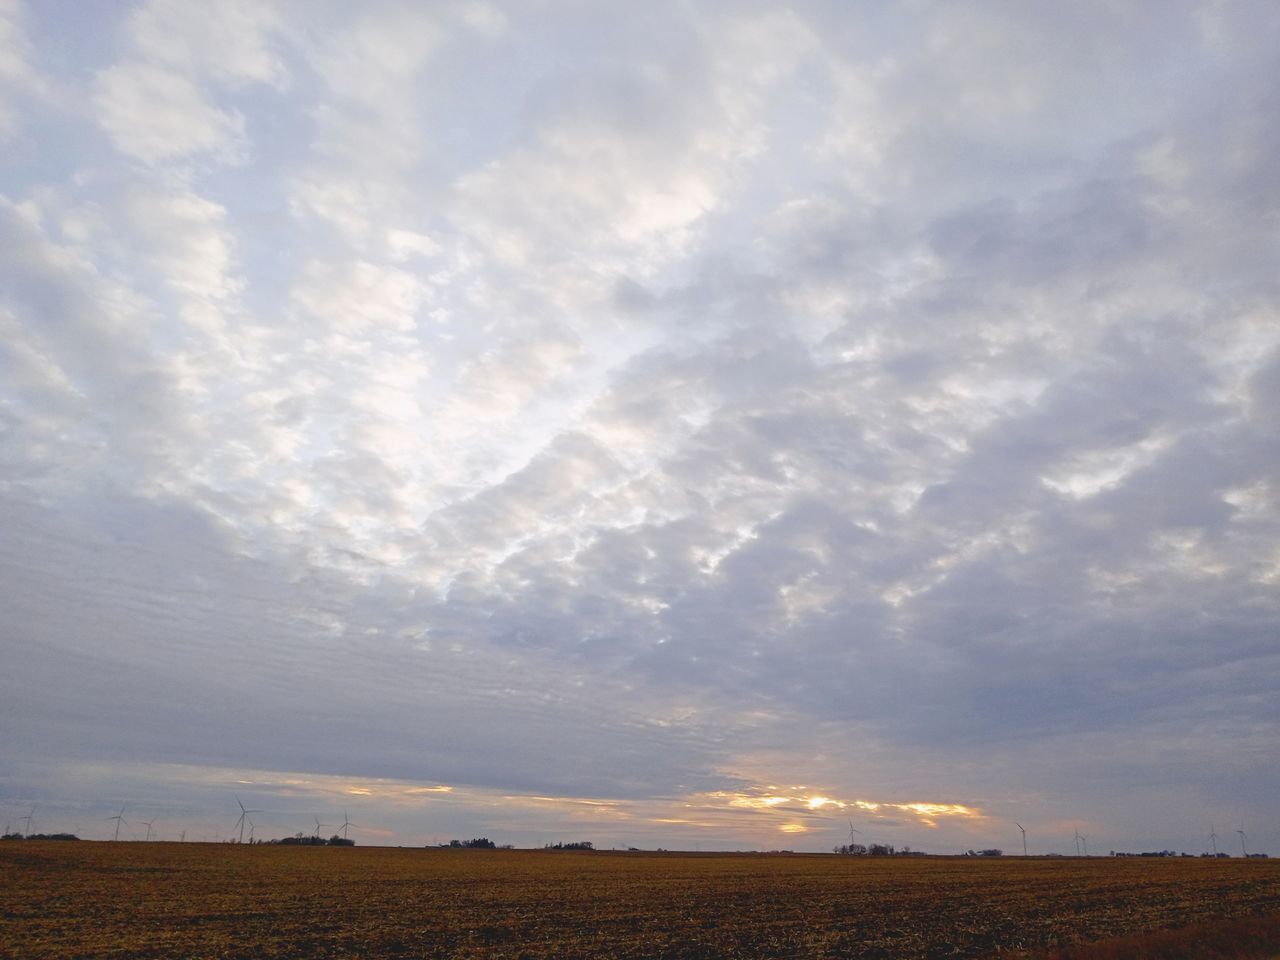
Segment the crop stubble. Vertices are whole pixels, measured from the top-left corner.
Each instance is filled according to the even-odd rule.
[[[1280,910],[1280,861],[1202,860],[859,858],[823,856],[597,853],[376,848],[337,848],[159,843],[19,843],[0,844],[0,957],[278,958],[321,957],[662,958],[737,957],[977,958],[1003,951],[1108,937],[1213,918]]]

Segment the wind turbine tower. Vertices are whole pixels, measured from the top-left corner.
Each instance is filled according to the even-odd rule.
[[[118,814],[112,817],[106,818],[108,821],[114,820],[116,823],[113,840],[118,842],[119,831],[122,824],[127,825],[129,824],[123,817],[123,811],[124,807],[123,804]]]
[[[1027,856],[1027,851],[1026,832],[1020,823],[1015,822],[1015,824],[1021,832],[1024,858]]]
[[[349,821],[348,813],[344,809],[344,822],[340,828],[342,830],[343,838],[348,839],[348,828],[354,826],[359,826]]]
[[[1217,845],[1217,835],[1211,822],[1211,829],[1209,837],[1211,841],[1211,846],[1215,859],[1219,853]]]
[[[239,832],[239,842],[243,843],[245,823],[249,814],[257,812],[265,812],[261,810],[251,810],[244,807],[238,796],[233,794],[241,811],[241,814],[237,822],[237,828]]]

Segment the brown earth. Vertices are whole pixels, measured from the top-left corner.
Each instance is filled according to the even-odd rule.
[[[0,843],[0,957],[61,958],[481,958],[885,958],[977,958],[1280,911],[1280,861],[1184,859],[859,858],[824,855],[669,854],[302,847],[162,843],[28,842]]]

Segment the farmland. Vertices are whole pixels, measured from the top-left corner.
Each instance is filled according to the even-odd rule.
[[[1217,918],[1280,911],[1280,861],[1198,860],[866,858],[862,857],[295,847],[160,843],[13,843],[0,844],[0,957],[177,957],[200,958],[397,957],[515,958],[814,957],[921,958],[972,957],[1100,939]]]

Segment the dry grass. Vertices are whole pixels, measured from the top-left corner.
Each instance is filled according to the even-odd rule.
[[[575,958],[858,957],[899,960],[988,957],[1280,909],[1280,861],[871,859],[818,856],[579,854],[542,852],[280,847],[157,843],[0,843],[0,957],[278,958],[327,957]],[[1146,957],[1140,953],[1085,953],[1065,956]]]

